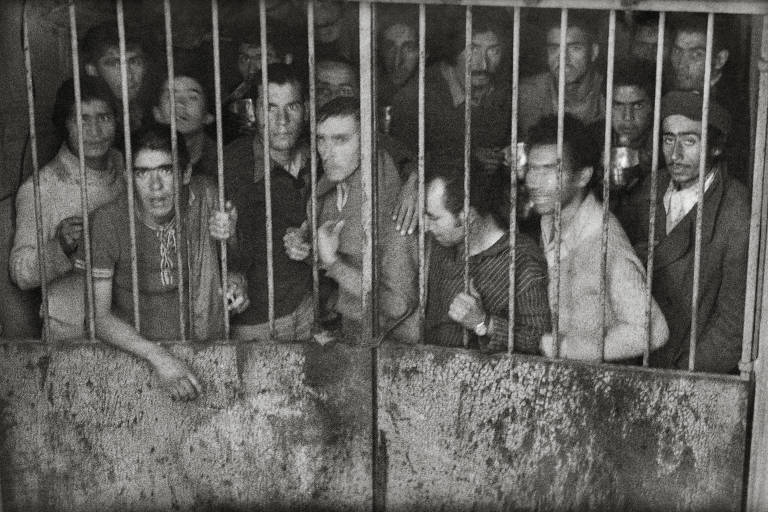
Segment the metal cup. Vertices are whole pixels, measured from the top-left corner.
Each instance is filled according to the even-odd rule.
[[[527,157],[528,147],[527,143],[523,142],[518,142],[516,146],[516,159],[515,168],[516,176],[518,181],[524,181],[527,173]]]
[[[230,110],[238,119],[240,126],[249,128],[253,128],[256,123],[256,119],[253,98],[244,98],[234,101],[230,105]]]
[[[610,185],[614,188],[620,189],[625,188],[631,184],[637,176],[639,161],[639,153],[637,149],[624,146],[620,146],[611,148],[610,171]]]

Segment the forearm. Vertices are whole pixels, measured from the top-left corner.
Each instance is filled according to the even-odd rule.
[[[152,364],[159,355],[166,352],[164,348],[158,344],[148,340],[141,336],[134,327],[117,317],[111,311],[96,317],[96,333],[99,339],[136,357]]]
[[[32,289],[41,286],[40,263],[36,244],[29,244],[16,247],[12,251],[10,259],[10,272],[12,280],[22,289]],[[42,252],[45,269],[46,280],[50,281],[72,270],[73,265],[70,259],[64,254],[57,240],[48,240],[43,246]]]
[[[610,329],[606,334],[604,345],[599,335],[594,336],[563,336],[561,332],[560,345],[560,357],[568,359],[587,360],[599,360],[612,361],[635,357],[643,354],[646,347],[645,329],[639,325],[621,324]]]

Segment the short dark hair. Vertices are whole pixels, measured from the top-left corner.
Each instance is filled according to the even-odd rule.
[[[503,47],[506,48],[508,44],[507,29],[498,13],[490,8],[477,8],[473,10],[472,23],[472,35],[483,33],[492,32],[499,38]],[[443,57],[449,64],[456,65],[460,54],[466,48],[465,35],[466,22],[464,16],[455,15],[452,19],[444,43],[445,45]]]
[[[563,152],[568,154],[574,167],[571,171],[575,172],[586,167],[594,167],[597,160],[595,141],[586,125],[566,112],[564,116],[563,147]],[[541,119],[529,129],[526,141],[530,147],[538,145],[553,145],[557,143],[557,115],[550,115]]]
[[[635,86],[640,88],[647,94],[648,98],[653,99],[655,94],[655,83],[656,67],[654,63],[645,59],[633,58],[625,58],[615,62],[613,87],[624,86]]]
[[[357,98],[342,96],[333,99],[321,107],[317,116],[317,124],[321,123],[333,117],[353,117],[359,124],[360,120],[360,100]]]
[[[587,35],[590,44],[598,43],[599,28],[600,24],[595,14],[589,11],[579,10],[569,10],[567,17],[567,28],[578,28]],[[560,9],[556,11],[544,13],[542,27],[545,33],[554,28],[560,29],[561,25]]]
[[[93,26],[87,31],[80,44],[80,49],[84,57],[84,63],[88,63],[95,64],[104,54],[109,48],[119,48],[119,35],[116,23],[107,21]],[[132,33],[126,28],[126,48],[135,50],[137,49],[146,53],[146,49],[143,44],[140,38],[128,34]]]
[[[131,134],[131,148],[134,158],[142,150],[164,151],[172,155],[172,143],[170,126],[166,124],[151,122],[144,125]],[[183,171],[188,166],[190,159],[183,135],[177,131],[177,143],[179,169]]]
[[[305,88],[306,81],[293,65],[282,63],[275,63],[267,65],[267,83],[280,85],[291,84],[296,84],[303,101],[307,96]],[[253,98],[257,98],[262,85],[261,76],[259,73],[251,90]]]
[[[707,13],[676,13],[670,17],[670,24],[672,28],[673,39],[679,32],[700,33],[706,35],[707,31],[708,17]],[[730,32],[731,27],[729,21],[725,15],[719,15],[714,17],[713,40],[713,52],[716,53],[722,50],[729,50]]]
[[[317,67],[324,63],[333,64],[338,64],[346,66],[352,70],[359,79],[359,68],[357,64],[351,60],[343,56],[339,55],[332,55],[321,58],[317,62]]]
[[[76,102],[74,84],[74,79],[71,78],[64,81],[58,88],[52,114],[52,121],[60,137],[65,140],[68,136],[67,121],[75,115],[75,106]],[[103,80],[83,75],[80,81],[80,94],[82,102],[87,102],[95,100],[103,101],[111,110],[117,121],[118,107],[111,91]]]
[[[482,169],[474,162],[469,166],[470,177],[469,206],[474,209],[480,216],[485,217],[490,215],[499,226],[505,229],[509,226],[508,211],[508,204],[505,200],[504,193],[506,189],[498,172],[490,175],[482,173]],[[460,159],[443,156],[430,157],[426,165],[427,169],[426,183],[430,183],[437,179],[442,180],[445,186],[443,200],[445,209],[454,215],[458,215],[463,209],[465,195],[464,190],[464,178],[465,168],[463,163]]]

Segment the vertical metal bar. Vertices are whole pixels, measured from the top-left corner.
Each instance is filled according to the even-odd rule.
[[[131,145],[131,128],[128,89],[125,33],[123,0],[116,0],[116,9],[119,43],[121,83],[121,93],[123,113],[123,127],[124,133],[126,181],[128,197],[129,230],[131,241],[131,257],[132,289],[134,328],[140,332],[139,296],[135,212],[135,196],[133,180],[133,159]]]
[[[318,208],[316,192],[317,186],[317,143],[316,139],[317,127],[316,86],[316,67],[314,21],[314,0],[308,0],[307,5],[308,51],[309,76],[310,122],[310,178],[311,182],[310,197],[310,214],[312,245],[313,300],[313,318],[317,321],[320,317],[320,301],[319,266],[317,240],[318,218]]]
[[[170,0],[163,0],[164,5],[165,32],[167,67],[167,85],[169,97],[170,111],[171,147],[174,175],[174,210],[180,240],[183,240],[184,223],[181,212],[181,178],[178,157],[178,144],[175,99],[175,80],[173,52],[171,9]],[[184,276],[181,246],[179,245],[176,250],[177,270],[178,281],[177,286],[179,305],[179,330],[182,341],[186,341],[186,329],[184,301]]]
[[[558,168],[557,179],[557,186],[558,200],[556,204],[555,217],[553,225],[555,248],[555,257],[552,271],[554,292],[552,303],[552,320],[554,343],[554,357],[559,357],[560,349],[559,324],[560,280],[560,260],[562,220],[561,212],[562,208],[561,199],[561,194],[563,178],[563,155],[565,92],[565,53],[567,49],[567,29],[568,9],[562,8],[561,13],[561,19],[559,49],[558,90],[557,137],[556,143]]]
[[[697,211],[695,227],[695,244],[693,278],[693,286],[691,304],[691,327],[689,359],[688,371],[694,371],[698,330],[698,303],[700,283],[702,242],[702,232],[704,208],[705,180],[707,172],[706,164],[708,147],[707,141],[708,131],[709,105],[711,90],[711,64],[713,45],[714,13],[710,12],[708,16],[705,60],[707,64],[705,68],[703,97],[701,139],[701,150],[699,164],[699,173]]]
[[[38,259],[38,269],[40,278],[42,299],[43,327],[43,342],[48,343],[52,341],[50,335],[50,322],[48,304],[48,284],[45,254],[43,250],[45,241],[43,235],[43,223],[40,188],[39,167],[36,128],[34,89],[32,70],[31,53],[29,38],[29,18],[28,5],[26,1],[23,8],[23,47],[25,63],[25,76],[26,80],[30,137],[30,144],[33,172],[33,187]]]
[[[263,149],[264,171],[265,200],[266,243],[268,302],[268,315],[270,332],[272,337],[276,337],[275,322],[274,297],[275,290],[274,277],[272,218],[271,164],[269,134],[270,126],[268,80],[267,59],[268,55],[267,48],[267,36],[266,5],[265,0],[259,0],[261,58],[262,108],[264,122],[263,133]]]
[[[84,152],[82,106],[77,25],[74,1],[70,0],[69,7],[71,46],[73,61],[73,75],[75,102],[75,111],[78,139],[78,153],[80,177],[81,209],[83,220],[83,234],[84,248],[86,293],[88,308],[88,331],[90,340],[95,342],[95,321],[92,266],[90,244],[89,213],[87,189],[87,179]]]
[[[217,157],[218,198],[220,211],[225,212],[225,201],[223,155],[222,113],[221,96],[220,47],[218,5],[218,0],[211,0],[212,35],[213,43],[214,71],[215,101]],[[220,241],[222,286],[226,288],[228,281],[227,248],[227,241]],[[226,293],[222,293],[222,299],[224,306],[224,313],[223,317],[225,332],[225,339],[229,340],[230,332],[230,325],[228,313]]]
[[[471,139],[471,100],[472,102],[471,91],[472,44],[472,6],[467,4],[465,14],[465,58],[464,81],[464,114],[465,126],[464,149],[464,202],[463,206],[464,224],[464,292],[469,294],[470,282],[470,258],[469,235],[470,183]],[[463,331],[463,346],[468,348],[469,340],[469,333],[466,327]]]
[[[424,223],[425,197],[425,82],[426,60],[426,7],[425,3],[419,3],[419,47],[418,82],[418,209],[419,221],[418,244],[419,268],[419,343],[424,343],[425,337],[425,318],[427,283],[426,252],[426,232]]]
[[[361,220],[363,234],[362,267],[362,286],[361,290],[363,319],[363,339],[370,343],[375,335],[375,312],[373,291],[374,283],[373,277],[375,260],[373,225],[375,209],[375,197],[373,169],[374,165],[373,140],[374,136],[373,119],[372,70],[370,64],[372,60],[372,6],[370,2],[360,2],[359,7],[359,37],[360,63],[367,63],[360,66],[360,137],[361,157],[360,168],[362,185]]]
[[[616,19],[616,10],[611,10],[609,14],[609,24],[606,81],[606,103],[603,160],[603,219],[601,241],[601,258],[600,262],[601,274],[600,287],[602,324],[602,332],[600,340],[600,349],[601,359],[605,361],[605,339],[607,335],[607,319],[610,306],[607,299],[607,277],[608,227],[610,196],[610,173],[613,93],[615,45]]]
[[[508,332],[508,353],[512,354],[514,350],[514,337],[516,294],[516,253],[517,231],[517,187],[518,127],[519,79],[519,58],[521,10],[517,5],[514,9],[512,51],[512,87],[511,110],[511,130],[510,145],[512,152],[512,163],[510,177],[509,243],[510,251],[509,263]]]
[[[763,20],[761,49],[758,63],[759,71],[759,80],[755,130],[752,191],[750,225],[750,236],[746,280],[747,284],[744,313],[744,328],[742,338],[742,354],[740,366],[742,378],[748,378],[750,373],[747,369],[752,357],[753,342],[755,330],[760,241],[761,205],[764,188],[763,180],[764,176],[768,107],[768,15]]]
[[[647,294],[645,306],[645,321],[647,336],[646,349],[643,356],[643,366],[648,368],[651,349],[652,317],[651,313],[653,302],[652,288],[654,265],[655,243],[655,233],[657,198],[660,129],[661,121],[660,117],[661,101],[665,34],[666,12],[659,12],[658,28],[654,101],[653,136],[652,148],[649,219],[647,266],[646,284]]]

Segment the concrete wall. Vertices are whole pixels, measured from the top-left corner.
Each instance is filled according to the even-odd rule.
[[[145,365],[101,345],[62,348],[49,355],[39,344],[0,344],[0,481],[4,510],[182,510],[371,509],[371,432],[370,359],[367,350],[338,345],[323,349],[312,344],[174,347],[202,378],[206,392],[194,404],[175,403],[158,392]],[[730,378],[701,378],[583,364],[559,364],[536,358],[489,357],[457,350],[384,346],[378,363],[379,469],[388,509],[497,510],[739,510],[747,399],[747,384]]]

